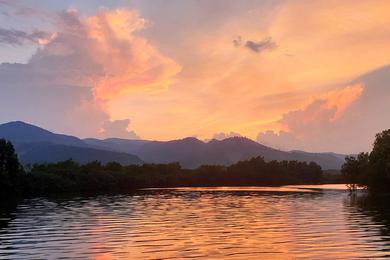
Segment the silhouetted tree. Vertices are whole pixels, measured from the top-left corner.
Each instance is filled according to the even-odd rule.
[[[369,159],[373,169],[372,174],[374,175],[370,178],[370,182],[369,184],[373,189],[378,190],[390,190],[390,129],[377,134],[372,151],[370,154]]]
[[[4,139],[0,139],[0,197],[9,199],[20,193],[19,174],[21,170],[21,165],[20,167],[19,161],[14,148],[11,142],[7,141]]]
[[[19,172],[20,168],[20,166],[19,161],[12,143],[4,139],[0,139],[0,175],[5,175],[3,174],[11,175],[15,175]]]
[[[374,192],[379,192],[390,191],[390,129],[377,134],[371,154],[365,153],[361,153],[356,157],[347,157],[346,161],[342,167],[342,171],[351,189],[355,189],[360,186],[365,187]]]
[[[367,188],[368,184],[368,179],[371,166],[369,159],[369,153],[360,153],[357,157],[349,156],[346,157],[341,171],[345,178],[348,187],[351,191],[355,190],[359,187]]]

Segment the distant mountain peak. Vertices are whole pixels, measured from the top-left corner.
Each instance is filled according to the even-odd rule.
[[[187,137],[179,140],[185,141],[198,142],[202,142],[202,143],[204,142],[195,137]]]
[[[71,158],[80,163],[85,163],[96,160],[106,163],[110,161],[116,161],[123,164],[139,164],[143,162],[138,156],[126,153],[117,152],[103,149],[97,149],[88,145],[82,140],[76,137],[72,136],[54,133],[34,125],[20,121],[13,121],[0,125],[0,138],[4,138],[11,141],[14,144],[20,159],[23,164],[32,163],[57,162]]]
[[[233,136],[235,137],[231,137],[221,140],[222,141],[237,141],[248,142],[252,142],[256,143],[256,142],[249,138],[242,136]]]
[[[39,130],[46,132],[51,132],[47,130],[42,128],[29,123],[27,123],[23,121],[12,121],[2,124],[0,124],[0,127],[10,127],[27,128]]]
[[[68,145],[85,146],[84,142],[77,137],[59,134],[57,134],[42,128],[22,121],[14,121],[6,123],[0,125],[0,138],[4,138],[9,140],[15,143],[42,142],[47,142],[51,143]]]
[[[207,143],[212,143],[229,142],[247,142],[245,141],[252,142],[256,142],[251,139],[243,136],[232,136],[234,137],[230,137],[222,139],[217,139],[213,138],[213,139],[207,141]]]
[[[204,142],[195,137],[184,137],[186,138],[172,140],[168,141],[155,141],[153,142],[162,143],[170,144],[175,143],[190,143],[194,144],[196,143],[200,144],[204,144]]]

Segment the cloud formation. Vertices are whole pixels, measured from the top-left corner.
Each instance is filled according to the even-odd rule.
[[[280,121],[282,127],[302,138],[305,136],[316,134],[316,130],[322,132],[323,128],[341,117],[347,108],[355,101],[359,98],[363,90],[363,86],[359,84],[351,86],[345,88],[329,92],[324,97],[315,100],[303,109],[291,111],[285,114]]]
[[[131,118],[131,129],[146,139],[169,140],[197,134],[200,139],[207,139],[217,132],[233,130],[255,139],[259,132],[273,131],[284,137],[291,148],[318,151],[358,152],[370,146],[371,138],[376,132],[389,127],[389,79],[380,81],[382,88],[371,88],[372,84],[363,80],[351,81],[359,76],[389,63],[390,21],[390,2],[386,0],[335,1],[321,0],[314,1],[254,0],[247,1],[225,0],[202,1],[196,0],[142,0],[103,2],[112,9],[99,9],[102,1],[92,1],[79,5],[82,11],[71,9],[58,14],[58,10],[68,9],[69,2],[44,0],[34,3],[33,9],[27,7],[29,2],[0,0],[1,9],[9,15],[0,15],[1,27],[32,33],[34,28],[57,34],[54,38],[44,46],[29,45],[27,40],[23,45],[7,46],[1,43],[0,60],[9,62],[20,61],[27,64],[4,64],[0,66],[0,121],[23,119],[54,130],[87,136],[104,127],[106,121]],[[364,89],[358,98],[353,98],[358,89],[351,88],[342,95],[328,90],[347,85],[364,82]],[[313,134],[300,128],[300,119],[307,128],[313,127]],[[269,50],[271,40],[278,46]],[[27,61],[38,46],[38,53]],[[287,114],[283,120],[290,120],[284,124],[279,121]]]
[[[65,99],[67,104],[63,106],[46,107],[49,101],[37,102],[35,110],[40,111],[39,106],[46,106],[41,109],[49,111],[54,115],[50,116],[51,124],[57,126],[66,124],[68,132],[84,136],[89,135],[96,136],[99,130],[110,135],[114,132],[124,136],[136,137],[134,133],[126,131],[129,120],[111,121],[108,106],[108,101],[133,92],[153,92],[168,88],[181,67],[173,60],[162,54],[145,38],[136,34],[147,27],[148,22],[139,15],[136,10],[120,9],[110,10],[101,8],[95,16],[81,16],[74,8],[60,13],[56,18],[55,22],[56,30],[51,38],[45,42],[30,59],[27,64],[12,64],[4,63],[0,65],[0,74],[2,78],[0,85],[2,90],[7,88],[11,91],[0,98],[4,99],[8,96],[13,99],[17,98],[17,93],[24,89],[30,93],[29,97],[32,101],[41,99],[45,96],[49,99],[64,99],[59,93],[71,93],[75,98],[71,100]],[[30,34],[20,31],[4,30],[0,32],[2,41],[14,44],[21,44],[25,41],[39,41],[41,36],[47,36],[38,32]],[[55,123],[64,118],[68,122]],[[47,94],[54,91],[53,97]],[[75,122],[81,122],[82,126]]]
[[[265,145],[278,149],[284,150],[288,150],[293,149],[298,147],[300,142],[294,135],[289,132],[283,131],[275,132],[272,130],[268,130],[264,132],[260,132],[257,137],[257,141]]]
[[[123,119],[125,120],[120,120],[108,121],[104,123],[101,134],[106,138],[115,137],[115,138],[134,139],[140,139],[140,137],[133,131],[127,129],[130,123],[130,119]]]
[[[180,66],[176,62],[162,54],[144,38],[135,34],[146,27],[147,21],[141,17],[135,10],[119,9],[113,10],[101,9],[96,15],[83,18],[74,10],[70,9],[61,13],[58,19],[59,30],[54,38],[42,49],[37,52],[31,59],[30,64],[43,66],[46,71],[47,68],[58,81],[66,81],[73,80],[72,84],[85,85],[91,87],[95,98],[99,100],[106,100],[135,91],[152,91],[167,88],[171,83],[175,75],[180,71]]]
[[[335,90],[327,93],[318,99],[315,100],[302,109],[286,112],[278,122],[283,130],[278,133],[271,130],[259,133],[257,137],[257,141],[280,149],[296,149],[313,150],[322,149],[319,147],[326,147],[330,145],[335,145],[335,140],[338,139],[337,134],[342,135],[338,128],[340,123],[339,120],[343,120],[344,114],[351,105],[358,100],[363,92],[364,88],[362,84],[356,84],[340,89]]]

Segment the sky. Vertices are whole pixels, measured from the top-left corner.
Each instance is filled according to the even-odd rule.
[[[64,1],[0,0],[0,123],[19,120],[35,124],[52,131],[84,137],[170,140],[193,136],[203,140],[242,136],[282,150],[303,150],[317,152],[355,153],[370,150],[375,134],[390,127],[390,2],[386,0],[348,0],[344,1],[312,0],[188,0]]]

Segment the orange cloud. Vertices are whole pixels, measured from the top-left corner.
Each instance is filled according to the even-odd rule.
[[[310,125],[311,131],[328,132],[330,126],[345,120],[347,112],[364,93],[363,86],[356,85],[328,92],[336,86],[344,86],[364,73],[388,63],[390,55],[390,2],[385,0],[368,0],[344,1],[329,0],[273,1],[266,5],[256,1],[218,3],[216,7],[208,1],[189,1],[182,5],[171,4],[171,8],[151,12],[140,6],[142,14],[149,15],[147,20],[134,10],[124,9],[100,9],[95,15],[83,16],[72,10],[63,12],[59,20],[56,36],[43,46],[31,60],[23,73],[14,66],[3,66],[7,70],[12,67],[17,75],[26,75],[26,82],[30,83],[32,78],[39,79],[38,85],[66,85],[77,86],[92,93],[92,98],[87,96],[88,105],[72,111],[81,111],[81,118],[96,118],[102,128],[101,117],[118,120],[131,118],[132,126],[136,133],[147,139],[172,139],[196,134],[201,138],[209,138],[215,133],[233,131],[254,139],[259,131],[270,129],[276,131],[293,129],[298,136]],[[74,125],[75,112],[69,118],[69,124]],[[281,124],[281,118],[292,120]],[[92,117],[86,110],[96,112]],[[10,78],[2,76],[3,83]],[[219,10],[211,15],[209,10]]]
[[[283,129],[289,131],[296,132],[298,136],[302,133],[306,134],[311,134],[317,131],[322,131],[323,125],[328,124],[341,118],[343,114],[351,104],[358,99],[364,89],[362,84],[356,84],[344,88],[331,91],[316,99],[304,108],[305,109],[291,111],[285,114],[279,122],[281,123]]]
[[[325,93],[321,97],[316,99],[302,109],[290,111],[284,114],[282,118],[278,121],[280,125],[281,130],[277,133],[271,130],[260,132],[257,137],[258,141],[278,148],[293,149],[313,149],[314,144],[322,143],[320,146],[325,147],[335,141],[329,142],[329,139],[337,137],[337,130],[334,134],[334,129],[339,127],[344,124],[342,118],[344,114],[360,97],[364,89],[363,84],[355,84],[344,88],[338,89]],[[328,142],[327,145],[321,142]]]
[[[56,98],[65,100],[69,103],[66,109],[61,108],[50,114],[58,118],[62,118],[69,132],[84,136],[95,136],[112,132],[119,133],[123,136],[136,136],[134,132],[128,131],[127,127],[131,114],[120,118],[113,118],[108,102],[133,92],[154,92],[167,89],[175,79],[181,68],[174,60],[163,54],[140,33],[149,23],[134,10],[122,9],[109,10],[101,8],[96,15],[88,16],[83,16],[74,9],[69,9],[58,14],[53,25],[56,33],[37,33],[31,34],[20,31],[7,30],[0,32],[11,40],[21,42],[39,40],[40,46],[26,64],[0,64],[0,74],[7,76],[2,78],[2,85],[16,86],[17,85],[29,87],[29,92],[34,93],[46,88],[45,93],[60,92],[64,95],[73,95],[72,99],[67,99],[60,95]],[[53,107],[45,110],[54,111]],[[48,95],[48,100],[53,98]]]
[[[332,120],[336,120],[340,118],[348,107],[360,96],[363,91],[364,88],[362,84],[355,84],[342,89],[332,91],[326,94],[326,102],[323,106],[327,109],[331,109],[334,108],[336,109],[335,113],[332,118]]]
[[[103,71],[103,75],[98,75],[94,80],[94,94],[97,99],[105,100],[113,98],[133,92],[142,91],[150,91],[164,89],[168,88],[173,81],[176,74],[180,72],[181,68],[175,61],[162,54],[146,39],[135,34],[147,26],[147,21],[141,17],[137,11],[123,9],[109,10],[101,9],[96,16],[88,17],[81,21],[85,27],[86,32],[92,42],[91,49],[91,55],[96,63],[102,66]]]
[[[378,1],[378,6],[370,1],[341,2],[337,1],[304,1],[283,1],[278,3],[278,7],[267,11],[267,15],[261,15],[261,8],[254,9],[242,16],[228,16],[214,29],[204,27],[201,31],[189,26],[184,37],[178,39],[173,46],[165,46],[178,60],[183,67],[178,79],[170,90],[158,95],[141,94],[116,100],[110,104],[112,114],[120,119],[131,112],[132,120],[137,131],[147,138],[169,139],[196,134],[202,138],[210,138],[214,133],[234,131],[253,138],[261,131],[269,129],[282,130],[281,126],[275,123],[287,112],[296,110],[308,104],[307,100],[313,97],[328,100],[322,105],[326,111],[331,105],[336,111],[329,120],[338,120],[350,104],[359,94],[359,88],[352,87],[342,92],[327,93],[330,97],[321,95],[332,87],[344,85],[363,73],[387,63],[390,52],[388,45],[390,39],[386,36],[377,37],[377,32],[381,25],[390,25],[390,20],[383,10],[390,10],[387,1]],[[247,41],[260,42],[264,39],[271,39],[278,48],[258,53],[237,46]],[[354,22],[355,17],[362,17],[361,22]],[[187,25],[184,20],[178,29]],[[239,35],[241,40],[233,42]],[[174,32],[176,27],[168,27]],[[371,10],[369,15],[364,10]]]

